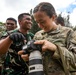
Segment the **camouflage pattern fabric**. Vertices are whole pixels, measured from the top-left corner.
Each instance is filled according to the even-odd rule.
[[[75,58],[76,53],[73,51],[76,51],[76,43],[74,39],[75,45],[73,42],[72,35],[71,34],[73,31],[71,28],[63,27],[59,25],[59,26],[56,30],[47,32],[45,32],[42,30],[36,33],[34,37],[35,40],[40,40],[45,39],[55,44],[55,46],[56,44],[58,48],[54,53],[48,50],[47,51],[42,53],[43,57],[43,59],[44,71],[45,75],[66,75],[64,71],[64,67],[68,68],[66,69],[69,70],[69,74],[67,75],[76,75],[75,73],[76,71],[76,61],[75,63],[76,57]],[[64,66],[62,64],[62,60],[61,55],[63,56],[65,62],[64,61],[63,63],[66,63],[67,66],[62,67]],[[61,52],[58,50],[62,50],[61,51],[62,54],[58,53]],[[72,44],[71,42],[72,40]]]
[[[6,54],[0,54],[0,68],[1,68],[0,73],[1,75],[2,68],[3,62],[4,64]],[[1,31],[0,34],[0,39],[2,39],[2,36],[6,37],[9,33],[8,32],[7,30],[3,30],[5,31]],[[10,31],[9,32],[12,32],[12,30]],[[14,31],[15,30],[13,30],[13,31]]]
[[[6,56],[3,66],[2,75],[28,75],[28,63],[24,61],[21,57],[22,56],[20,56],[17,54],[20,49],[21,51],[23,44],[19,46],[18,47],[17,43],[15,43],[11,45],[6,55]],[[25,34],[23,34],[26,38],[27,41],[30,41],[33,37],[34,35],[32,33],[28,32],[28,33],[24,35]],[[8,35],[7,34],[6,32],[2,38],[4,38]],[[17,30],[16,30],[14,31],[12,32],[17,32],[21,33]],[[16,45],[17,45],[17,46],[16,47]]]
[[[5,54],[0,54],[0,75],[1,75],[2,65],[4,62],[5,58]],[[1,38],[3,33],[2,32],[4,31],[1,31],[0,34],[0,40]]]

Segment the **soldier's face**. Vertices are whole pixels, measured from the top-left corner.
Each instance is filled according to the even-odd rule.
[[[35,13],[34,12],[34,17],[35,19],[38,24],[38,26],[42,29],[46,31],[48,31],[52,28],[50,28],[52,25],[52,18],[49,17],[45,12],[39,11]]]
[[[17,25],[16,24],[13,20],[7,20],[5,26],[6,24],[6,30],[11,31],[9,30],[14,30],[15,29]]]
[[[32,20],[31,16],[27,15],[24,15],[23,19],[21,20],[20,24],[23,29],[27,29],[27,30],[31,29],[32,24]]]

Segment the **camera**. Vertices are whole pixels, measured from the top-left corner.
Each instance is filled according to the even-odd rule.
[[[35,50],[37,50],[41,51],[42,49],[42,45],[38,44],[34,44],[35,40],[32,40],[30,41],[22,47],[22,51],[23,49],[25,54],[29,54],[31,52]]]
[[[42,49],[42,45],[36,44],[34,44],[35,40],[33,40],[29,41],[26,45],[24,45],[22,49],[23,49],[25,54],[29,54],[29,75],[44,75],[43,68],[43,64],[41,51]]]

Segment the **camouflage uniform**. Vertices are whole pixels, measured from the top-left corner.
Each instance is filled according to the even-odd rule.
[[[1,32],[0,33],[0,38],[1,40],[4,35],[6,38],[7,35],[10,35],[8,34],[14,30],[9,31],[5,30]],[[0,66],[2,70],[2,64],[3,64],[5,59],[6,53],[4,54],[0,54]],[[0,69],[0,71],[1,71],[1,70]],[[5,35],[6,35],[6,36],[5,36]]]
[[[57,50],[54,52],[52,52],[48,50],[47,51],[42,53],[43,59],[44,71],[45,75],[76,75],[76,74],[72,74],[75,73],[76,69],[76,52],[73,51],[76,51],[76,40],[75,43],[75,47],[74,44],[72,41],[73,40],[71,34],[73,31],[71,28],[63,27],[59,25],[57,29],[53,31],[45,32],[43,31],[45,30],[42,30],[36,33],[34,37],[35,40],[40,40],[45,39],[53,43],[57,46]]]
[[[0,75],[1,75],[2,67],[3,62],[4,64],[5,54],[0,54]],[[0,32],[0,39],[1,39],[3,32],[4,31]]]
[[[19,54],[18,56],[18,51],[23,49],[22,48],[23,44],[24,45],[21,41],[21,45],[19,45],[20,43],[19,44],[15,42],[15,43],[12,44],[9,49],[6,55],[6,56],[3,67],[2,74],[3,75],[27,75],[28,73],[28,63],[23,60]],[[28,32],[27,34],[23,34],[26,40],[29,41],[33,38],[34,35],[32,33]],[[9,34],[14,32],[18,32],[21,33],[17,30],[14,30],[11,32],[9,32]],[[4,38],[8,35],[6,32],[2,38]]]

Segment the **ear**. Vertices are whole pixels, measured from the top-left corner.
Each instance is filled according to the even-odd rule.
[[[15,25],[15,28],[17,28],[17,25]]]
[[[54,22],[56,19],[56,15],[53,14],[52,19]]]
[[[18,20],[19,25],[21,22],[21,20]]]

